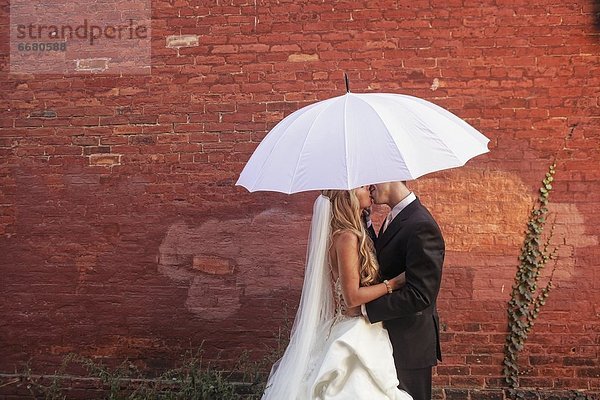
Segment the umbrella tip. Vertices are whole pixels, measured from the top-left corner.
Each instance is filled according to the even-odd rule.
[[[350,93],[349,84],[349,79],[347,73],[344,72],[344,77],[346,89],[347,94],[348,93]]]

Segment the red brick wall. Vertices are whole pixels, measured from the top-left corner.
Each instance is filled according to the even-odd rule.
[[[224,1],[152,1],[152,75],[140,76],[7,74],[8,45],[2,41],[0,145],[0,349],[0,372],[9,373],[29,359],[35,371],[53,371],[67,352],[115,360],[129,358],[154,370],[171,366],[186,349],[205,343],[208,355],[235,358],[243,349],[263,350],[283,323],[286,303],[292,316],[298,300],[313,193],[290,196],[275,194],[249,194],[233,185],[246,160],[269,129],[284,116],[306,104],[343,93],[342,71],[348,72],[355,92],[386,91],[419,96],[448,108],[491,138],[491,152],[472,161],[464,168],[424,177],[411,185],[436,216],[445,234],[448,252],[439,304],[443,327],[444,362],[437,367],[435,382],[439,388],[495,388],[502,386],[501,367],[506,328],[506,308],[528,213],[546,168],[559,151],[555,188],[551,198],[559,257],[555,285],[521,357],[525,387],[600,390],[599,339],[600,131],[600,36],[595,26],[593,1],[537,0],[318,2]],[[1,31],[7,33],[7,7],[2,7]],[[386,210],[377,208],[376,223]]]

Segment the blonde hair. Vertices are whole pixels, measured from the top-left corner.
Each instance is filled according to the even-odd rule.
[[[356,234],[359,240],[359,255],[360,265],[359,269],[360,281],[360,286],[368,286],[379,282],[379,272],[372,240],[367,233],[362,221],[360,203],[354,189],[349,191],[345,190],[325,190],[321,193],[330,199],[332,206],[330,242],[330,247],[332,246],[334,236],[338,233],[344,230],[348,230]]]

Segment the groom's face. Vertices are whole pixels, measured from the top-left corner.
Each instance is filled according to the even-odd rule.
[[[369,188],[370,194],[372,199],[375,204],[382,204],[386,203],[385,199],[386,187],[386,183],[382,183],[378,184],[373,184],[369,186]]]

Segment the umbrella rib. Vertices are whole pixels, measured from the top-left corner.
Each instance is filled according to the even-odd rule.
[[[296,162],[296,165],[293,172],[292,178],[290,182],[290,187],[288,193],[292,193],[292,187],[294,184],[299,164],[300,166],[300,160],[309,137],[311,133],[312,129],[315,124],[317,120],[327,109],[333,105],[334,101],[331,101],[327,106],[323,108],[313,120],[308,130],[303,142],[301,150],[300,150],[298,158]]]

